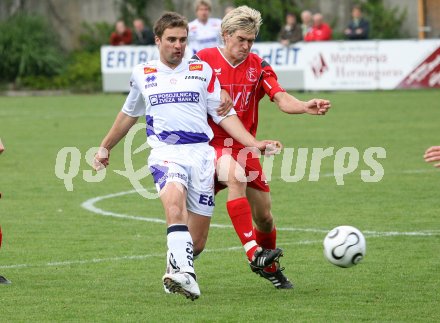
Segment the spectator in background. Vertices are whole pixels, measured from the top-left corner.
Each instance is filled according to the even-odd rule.
[[[439,162],[434,164],[434,167],[440,168],[440,146],[432,146],[425,151],[424,158],[426,162]]]
[[[331,40],[332,36],[332,30],[329,25],[324,22],[323,15],[319,13],[317,13],[313,15],[313,25],[312,30],[308,32],[304,38],[305,41],[324,41]]]
[[[301,27],[297,24],[296,17],[293,13],[288,13],[286,16],[286,22],[285,26],[283,26],[279,34],[279,40],[282,45],[287,46],[302,40],[302,32]]]
[[[305,10],[301,13],[301,17],[302,25],[301,23],[302,35],[303,40],[305,36],[305,35],[311,31],[313,25],[312,18],[312,14],[309,10]]]
[[[121,20],[120,20],[116,22],[115,26],[115,30],[111,35],[110,40],[110,44],[114,46],[127,45],[131,44],[132,42],[132,33],[130,29],[126,27],[125,23]]]
[[[150,29],[146,27],[143,20],[139,18],[138,18],[133,21],[133,26],[134,30],[133,35],[133,44],[138,45],[155,45],[155,41],[154,34]]]
[[[233,6],[227,6],[224,10],[224,15],[226,15],[231,11],[236,8]]]
[[[369,22],[362,17],[362,12],[360,6],[354,6],[352,10],[352,18],[344,32],[345,37],[350,40],[363,40],[368,39],[369,31]]]
[[[214,47],[218,46],[222,44],[221,39],[220,33],[221,23],[221,19],[215,18],[210,18],[212,7],[211,0],[197,0],[194,4],[196,16],[197,18],[189,23],[188,45],[192,48],[194,54],[195,53],[203,48]]]

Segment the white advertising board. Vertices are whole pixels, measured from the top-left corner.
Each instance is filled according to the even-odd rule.
[[[394,41],[370,41],[313,43],[305,44],[299,63],[304,68],[305,82],[305,90],[372,90],[379,89],[386,90],[404,87],[440,87],[440,83],[422,84],[418,82],[401,87],[401,82],[412,74],[417,67],[427,61],[433,55],[440,60],[440,40],[428,40],[422,41],[410,40]],[[440,62],[434,65],[430,73],[440,73]]]
[[[301,42],[287,48],[277,43],[255,43],[251,50],[262,57],[271,65],[278,75],[280,84],[288,90],[365,90],[407,88],[440,88],[440,39],[430,40],[361,41],[337,41],[306,43]],[[128,91],[129,78],[133,67],[137,64],[158,58],[158,49],[154,46],[102,46],[101,51],[101,67],[103,75],[103,88],[105,92],[124,92]],[[187,58],[191,56],[192,50],[187,48]]]

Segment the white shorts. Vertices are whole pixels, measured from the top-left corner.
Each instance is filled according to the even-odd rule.
[[[159,193],[168,182],[178,182],[185,186],[187,190],[187,209],[192,212],[201,215],[208,216],[212,216],[214,209],[214,187],[215,165],[215,152],[213,148],[206,143],[201,143],[197,144],[173,145],[152,149],[148,161],[148,165]]]

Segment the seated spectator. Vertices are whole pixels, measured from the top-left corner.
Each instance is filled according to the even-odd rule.
[[[303,40],[305,36],[305,35],[311,31],[313,25],[312,18],[312,14],[309,10],[305,10],[301,13],[301,17],[302,25],[301,23],[302,35]]]
[[[286,16],[286,25],[282,27],[278,37],[281,44],[285,46],[289,46],[289,45],[297,42],[302,40],[302,32],[301,27],[297,24],[295,15],[292,13],[288,13]]]
[[[308,32],[304,38],[305,41],[322,41],[331,40],[332,36],[332,30],[328,24],[324,23],[322,14],[318,13],[317,13],[313,15],[313,25],[312,30]]]
[[[121,20],[120,20],[116,22],[115,26],[115,30],[111,35],[110,40],[110,44],[114,46],[127,45],[131,44],[132,42],[132,33],[130,29],[126,27],[125,23]]]
[[[362,17],[362,12],[360,6],[354,6],[352,10],[352,18],[344,32],[345,37],[350,40],[361,40],[368,39],[369,29],[369,23],[366,19]]]
[[[136,45],[155,45],[155,41],[154,34],[150,29],[146,27],[143,20],[139,18],[138,18],[133,21],[133,44]]]

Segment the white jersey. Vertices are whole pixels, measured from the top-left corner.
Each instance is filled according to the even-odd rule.
[[[134,67],[130,82],[130,91],[121,111],[132,117],[146,116],[147,140],[150,147],[156,148],[168,145],[207,143],[213,138],[213,132],[208,124],[208,113],[217,124],[225,118],[219,117],[216,111],[220,103],[220,85],[211,68],[207,63],[197,60],[184,60],[174,70],[157,60],[143,64],[140,64]],[[235,114],[233,108],[228,115]]]
[[[202,49],[206,48],[215,47],[222,45],[221,36],[221,24],[222,20],[217,18],[208,18],[206,24],[201,23],[197,18],[189,23],[188,44],[193,51],[195,53]]]

